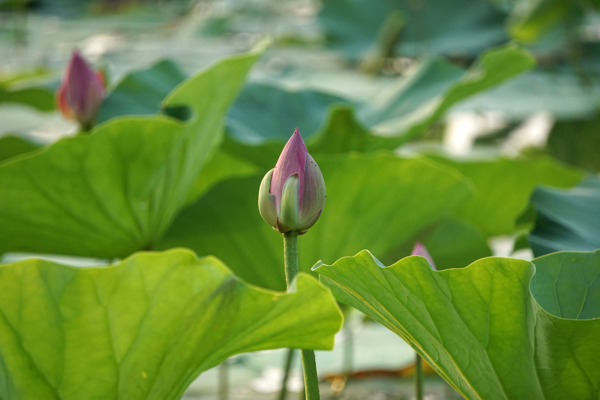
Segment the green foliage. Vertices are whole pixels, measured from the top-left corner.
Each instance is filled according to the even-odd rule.
[[[140,253],[108,268],[75,268],[40,260],[28,260],[0,266],[0,364],[3,372],[0,376],[0,398],[29,400],[46,399],[74,400],[139,399],[180,399],[187,386],[201,373],[238,353],[284,347],[315,349],[332,349],[335,335],[341,326],[342,316],[330,292],[311,277],[300,274],[291,293],[275,293],[250,286],[236,279],[220,261],[212,257],[197,259],[193,253],[181,249],[163,253]]]
[[[592,177],[585,180],[577,186],[569,190],[563,190],[544,187],[537,188],[531,197],[530,204],[534,209],[530,217],[534,225],[528,239],[534,254],[538,256],[553,252],[565,250],[588,251],[600,248],[600,179]]]
[[[10,103],[21,104],[29,106],[40,111],[51,111],[55,109],[54,93],[49,89],[42,87],[29,87],[17,89],[13,89],[7,86],[3,86],[0,81],[0,103]]]
[[[333,104],[348,103],[348,100],[332,94],[315,90],[292,90],[270,84],[254,83],[247,83],[228,113],[226,122],[229,136],[235,141],[249,145],[272,141],[285,143],[296,127],[308,138],[317,131],[326,116],[328,108]]]
[[[435,161],[443,163],[457,170],[472,180],[476,190],[476,195],[464,203],[459,210],[458,215],[474,224],[488,236],[494,236],[514,233],[517,229],[515,222],[517,218],[526,207],[531,192],[537,185],[547,185],[564,188],[573,186],[581,180],[583,176],[582,171],[564,166],[549,158],[544,157],[532,160],[518,159],[498,159],[482,161],[456,161],[440,157],[432,157]]]
[[[186,107],[193,116],[184,123],[163,116],[118,118],[99,126],[89,135],[63,139],[33,156],[5,163],[0,168],[0,210],[0,253],[8,251],[42,252],[111,258],[126,256],[136,251],[153,247],[186,202],[203,165],[219,143],[222,132],[222,122],[226,112],[242,85],[248,71],[259,56],[259,51],[224,60],[188,79],[171,92],[162,104],[166,107]]]
[[[21,154],[24,154],[30,152],[39,148],[40,146],[15,135],[8,135],[0,137],[0,162]]]
[[[313,91],[286,92],[281,89],[266,88],[262,86],[248,86],[245,96],[238,101],[229,115],[228,126],[234,131],[227,138],[224,144],[226,150],[262,166],[272,168],[291,130],[273,121],[285,121],[298,116],[298,110],[302,110],[303,117],[299,119],[302,123],[298,125],[311,153],[337,153],[349,151],[364,152],[381,149],[393,149],[424,133],[431,124],[440,120],[451,107],[476,94],[496,86],[531,68],[535,62],[530,54],[513,46],[505,46],[486,52],[467,72],[441,59],[435,58],[425,62],[407,79],[400,79],[391,86],[386,95],[375,104],[362,104],[338,105],[344,100],[324,93]],[[325,107],[332,107],[326,123],[316,134],[313,130],[325,114]],[[294,105],[294,112],[280,100]],[[356,109],[355,117],[350,106]],[[234,115],[244,115],[235,120]]]
[[[589,172],[593,173],[600,172],[600,159],[598,156],[598,148],[600,148],[600,114],[589,119],[575,120],[558,122],[553,127],[550,133],[545,151],[560,160],[567,163],[580,167]]]
[[[187,78],[176,64],[169,60],[162,60],[147,69],[133,72],[125,76],[109,94],[103,102],[99,112],[97,122],[101,123],[118,116],[131,115],[153,115],[161,112],[161,102],[174,88]]]
[[[422,257],[408,257],[386,268],[366,250],[355,256],[343,258],[332,265],[316,265],[315,269],[324,284],[331,288],[337,299],[360,310],[406,340],[448,383],[467,399],[526,399],[569,400],[597,398],[600,392],[600,368],[596,358],[600,352],[600,343],[597,339],[600,332],[600,253],[557,253],[534,260],[534,264],[517,259],[485,258],[465,268],[434,272]]]
[[[363,54],[372,47],[387,16],[397,11],[403,16],[406,23],[402,29],[396,50],[399,55],[414,56],[430,53],[448,55],[460,54],[469,56],[476,55],[484,49],[506,40],[503,25],[504,15],[491,2],[475,0],[435,0],[417,3],[389,0],[366,2],[358,0],[324,0],[324,6],[319,15],[319,20],[332,47],[342,50],[346,55],[355,58]]]
[[[491,256],[492,252],[488,245],[486,236],[474,226],[466,221],[455,218],[444,218],[437,224],[420,236],[418,240],[425,245],[432,256],[438,270],[453,268],[461,268],[476,260]],[[389,255],[385,260],[390,259]],[[410,254],[407,252],[402,255]]]
[[[431,123],[438,120],[454,105],[478,93],[489,89],[532,68],[535,64],[534,56],[512,45],[508,45],[487,51],[464,73],[460,73],[461,70],[440,60],[435,59],[422,66],[422,70],[407,84],[400,85],[394,93],[385,101],[383,105],[370,110],[365,110],[365,121],[376,130],[396,135],[402,133],[398,145],[407,141],[422,133]]]
[[[335,156],[316,158],[325,179],[328,195],[324,211],[318,222],[306,234],[299,237],[299,262],[301,271],[309,271],[311,266],[320,259],[332,261],[342,256],[367,248],[383,256],[447,214],[452,213],[472,193],[469,183],[457,173],[425,159],[401,159],[389,153]],[[210,192],[180,214],[159,245],[161,249],[180,246],[187,247],[201,254],[212,254],[220,258],[238,275],[249,282],[273,289],[284,289],[282,238],[259,215],[256,203],[261,176],[227,180],[215,186]]]

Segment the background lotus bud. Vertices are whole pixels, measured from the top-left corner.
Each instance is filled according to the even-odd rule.
[[[414,247],[411,253],[411,255],[421,256],[427,259],[432,269],[437,270],[434,262],[432,257],[426,248],[422,243],[418,242],[416,242]]]
[[[303,234],[316,223],[324,207],[326,196],[325,182],[318,166],[307,150],[297,128],[285,146],[274,169],[268,172],[263,179],[259,192],[259,211],[264,220],[281,233],[296,231]]]
[[[102,72],[97,73],[90,67],[77,51],[74,51],[71,59],[57,93],[57,103],[60,110],[67,118],[77,120],[83,130],[89,130],[94,124],[101,104],[105,94],[105,85]]]

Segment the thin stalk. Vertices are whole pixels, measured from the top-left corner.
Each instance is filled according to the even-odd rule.
[[[414,376],[415,390],[415,400],[423,400],[423,376],[422,359],[420,355],[416,352],[415,361],[415,372]]]
[[[303,350],[301,351],[304,376],[304,383],[306,395],[306,400],[319,400],[319,394],[318,379],[314,351],[312,350]],[[291,232],[283,234],[284,242],[284,256],[286,280],[288,288],[298,271],[297,240],[298,236],[298,232]]]
[[[218,400],[228,400],[228,368],[227,360],[223,362],[218,366]]]
[[[346,339],[344,343],[343,350],[343,366],[342,370],[347,380],[352,373],[353,369],[354,359],[354,334],[351,326],[350,325],[351,320],[347,322],[345,326]]]
[[[289,378],[291,367],[293,363],[294,353],[295,355],[295,349],[288,349],[286,356],[286,359],[284,369],[284,375],[282,380],[282,384],[278,399],[279,400],[285,400],[287,395],[287,385]]]

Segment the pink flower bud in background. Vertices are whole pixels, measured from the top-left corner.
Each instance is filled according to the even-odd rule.
[[[57,104],[62,113],[68,118],[78,121],[83,130],[88,130],[94,125],[97,115],[105,94],[105,86],[103,74],[100,72],[95,72],[80,55],[75,49],[57,93]]]
[[[326,196],[325,182],[318,166],[307,150],[297,128],[285,146],[274,168],[266,174],[262,181],[259,193],[259,210],[263,219],[279,232],[284,233],[292,231],[297,231],[302,234],[316,223],[324,207]]]
[[[432,257],[426,248],[422,243],[418,242],[416,242],[414,247],[411,253],[411,255],[416,256],[421,256],[427,259],[432,269],[437,270],[434,262]]]

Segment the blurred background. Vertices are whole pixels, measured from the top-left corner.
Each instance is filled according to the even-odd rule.
[[[426,152],[464,160],[477,160],[500,156],[528,160],[545,155],[596,175],[600,169],[600,118],[597,113],[600,97],[600,17],[598,0],[148,0],[0,0],[0,140],[0,161],[14,155],[1,145],[18,136],[23,152],[77,132],[77,124],[64,118],[55,108],[54,93],[74,48],[105,74],[109,87],[154,86],[159,100],[187,76],[225,56],[249,50],[264,37],[271,37],[271,46],[252,71],[246,88],[228,116],[228,134],[250,143],[260,143],[272,137],[288,137],[296,124],[308,137],[326,124],[328,107],[339,103],[355,108],[359,119],[383,137],[408,121],[430,111],[432,102],[461,79],[478,78],[462,74],[491,49],[512,42],[532,53],[537,65],[508,79],[495,78],[498,82],[450,105],[419,136],[397,148],[404,155]],[[317,355],[326,398],[355,399],[408,399],[412,397],[411,368],[414,353],[400,338],[376,324],[367,322],[358,312],[348,312],[348,324],[339,335],[335,351]],[[282,375],[283,350],[238,356],[229,361],[230,398],[276,399]],[[527,246],[514,246],[519,236],[489,233],[488,244],[493,254],[531,259],[534,255]],[[203,374],[188,390],[185,399],[217,398],[218,369]],[[441,379],[431,375],[427,382],[428,400],[460,398]],[[288,386],[291,399],[301,389],[298,358]],[[513,64],[492,65],[495,75],[512,74]],[[117,108],[100,109],[100,122],[120,114]],[[367,108],[389,104],[376,118],[371,118]],[[348,383],[338,375],[354,370]],[[127,113],[150,113],[143,106]],[[6,254],[4,263],[19,256]],[[98,262],[76,259],[79,264]]]

